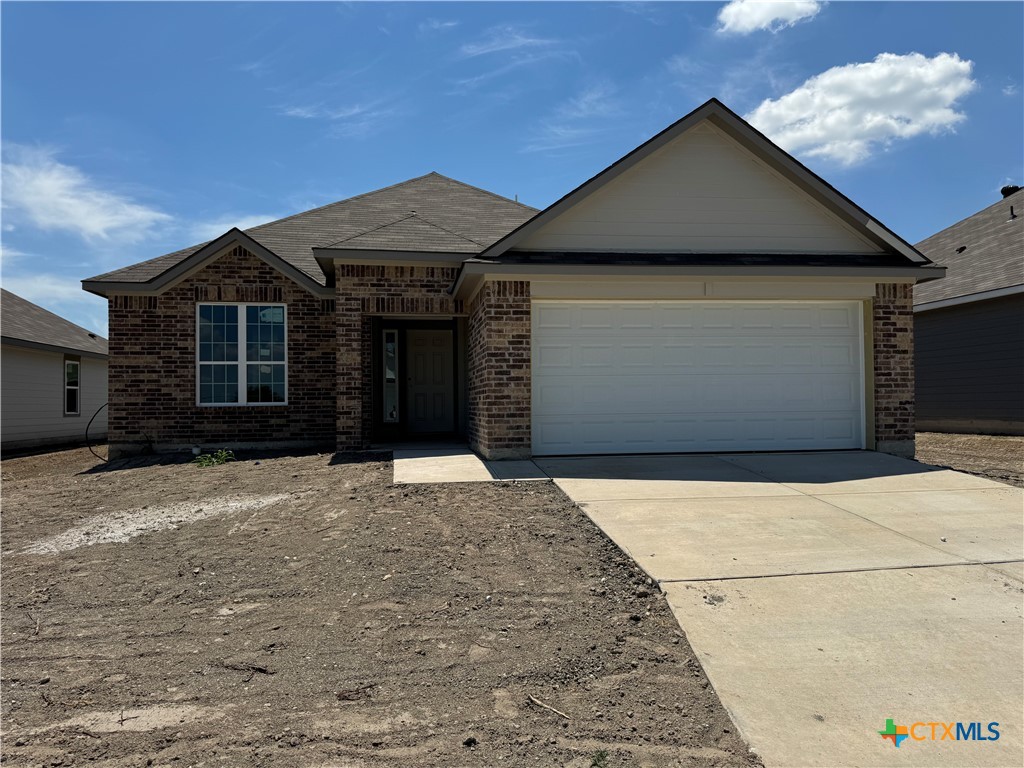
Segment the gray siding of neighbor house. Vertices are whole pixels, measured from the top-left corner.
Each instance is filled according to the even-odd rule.
[[[1024,434],[1024,294],[915,313],[915,343],[917,428],[922,431],[994,434]]]
[[[0,403],[0,439],[4,451],[63,444],[83,443],[88,421],[107,400],[107,360],[81,356],[80,416],[64,416],[64,353],[30,349],[4,344],[0,353],[0,388],[2,392]],[[90,429],[90,440],[105,441],[107,431],[106,408],[96,418]]]

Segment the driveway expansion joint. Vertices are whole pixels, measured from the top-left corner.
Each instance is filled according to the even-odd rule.
[[[882,571],[890,571],[970,566],[981,566],[1024,563],[1024,559],[969,561],[898,566],[882,566],[846,569],[748,575],[717,577],[706,577],[682,579],[656,579],[657,584],[691,583],[717,581],[754,580],[801,576],[833,575]]]

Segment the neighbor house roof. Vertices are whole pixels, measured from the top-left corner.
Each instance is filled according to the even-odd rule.
[[[915,307],[954,300],[976,300],[993,297],[995,292],[1008,293],[1024,288],[1024,190],[1019,190],[985,209],[921,241],[916,247],[937,264],[948,267],[944,280],[918,286],[915,290]]]
[[[424,251],[477,253],[537,213],[536,209],[433,172],[420,177],[245,230],[246,234],[291,267],[303,273],[321,286],[326,284],[325,275],[314,257],[313,248],[368,250]],[[204,243],[90,278],[85,283],[149,283],[209,245]]]
[[[56,351],[67,351],[106,356],[108,351],[107,340],[5,289],[0,289],[0,334],[4,341],[34,348],[52,348]]]

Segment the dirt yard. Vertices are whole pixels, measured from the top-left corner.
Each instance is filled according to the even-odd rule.
[[[328,455],[250,459],[205,470],[187,463],[100,464],[84,450],[4,461],[2,550],[3,758],[6,765],[353,766],[756,766],[655,587],[550,483],[392,486],[390,460],[340,460]]]
[[[920,461],[985,477],[1024,488],[1024,437],[1013,437],[919,432],[916,436],[916,458]]]

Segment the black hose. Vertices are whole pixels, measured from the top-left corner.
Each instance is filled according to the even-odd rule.
[[[93,455],[104,462],[108,462],[109,460],[99,455],[93,448],[89,438],[89,429],[96,417],[107,405],[107,403],[100,406],[89,421],[86,428],[85,435],[85,441],[88,448]]]

